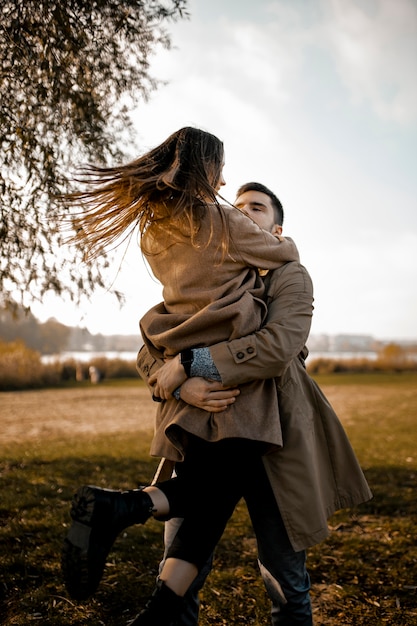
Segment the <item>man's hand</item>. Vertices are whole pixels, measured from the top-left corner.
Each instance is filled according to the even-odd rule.
[[[187,378],[183,366],[180,361],[180,357],[178,354],[177,356],[166,361],[164,365],[154,374],[149,378],[148,383],[153,388],[152,392],[154,397],[166,400],[170,398],[172,394]]]
[[[221,382],[213,381],[209,381],[203,378],[195,377],[186,380],[181,386],[180,394],[182,400],[189,404],[204,410],[215,413],[224,411],[229,405],[235,402],[236,397],[240,392],[238,388],[234,387],[224,387]]]

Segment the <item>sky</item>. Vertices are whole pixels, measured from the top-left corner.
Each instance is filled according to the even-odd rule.
[[[226,159],[222,196],[233,202],[238,185],[256,180],[270,187],[282,201],[285,210],[284,233],[296,240],[302,261],[313,278],[315,302],[311,334],[341,334],[369,335],[382,340],[417,339],[417,0],[200,0],[189,0],[190,19],[168,25],[174,47],[169,51],[159,50],[151,59],[151,73],[166,83],[132,111],[137,133],[136,143],[141,153],[161,143],[175,130],[190,125],[205,129],[224,140]],[[33,314],[43,321],[53,316],[64,324],[86,327],[93,333],[114,334],[138,334],[138,321],[148,308],[161,300],[161,289],[145,265],[136,244],[132,244],[109,273],[109,286],[125,293],[122,307],[107,293],[97,293],[89,304],[78,308],[52,297],[32,306]]]

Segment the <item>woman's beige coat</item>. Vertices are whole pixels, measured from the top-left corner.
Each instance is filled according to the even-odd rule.
[[[339,420],[331,406],[315,382],[309,377],[304,366],[304,359],[308,353],[305,345],[310,329],[312,312],[313,290],[310,277],[303,266],[294,262],[270,272],[265,278],[268,312],[266,324],[261,330],[245,337],[211,346],[210,351],[224,383],[228,385],[239,384],[252,380],[274,377],[278,400],[284,446],[264,456],[264,464],[292,545],[295,550],[304,549],[321,541],[329,534],[327,520],[337,509],[355,506],[370,499],[372,495],[349,441]],[[160,364],[143,348],[138,356],[138,370],[145,379]],[[162,477],[166,476],[167,463]]]
[[[208,346],[259,330],[267,312],[264,300],[264,286],[258,275],[258,267],[270,269],[282,266],[285,261],[298,259],[298,251],[290,239],[279,240],[273,235],[263,230],[250,218],[236,208],[208,205],[193,246],[189,237],[173,227],[167,232],[165,241],[148,241],[147,246],[153,243],[153,254],[149,254],[148,259],[154,274],[163,284],[164,302],[152,308],[141,320],[140,325],[143,338],[150,352],[156,357],[162,352],[164,356],[174,355],[188,347]],[[182,461],[188,433],[209,441],[216,441],[233,437],[247,438],[265,444],[265,450],[276,449],[282,446],[282,437],[278,414],[278,404],[271,379],[242,385],[240,399],[221,414],[211,414],[173,399],[160,405],[157,412],[155,437],[152,443],[151,455]],[[228,254],[222,257],[221,240],[225,221],[230,238]]]
[[[221,341],[234,339],[259,329],[265,317],[266,311],[263,299],[264,287],[258,276],[258,268],[273,269],[280,267],[286,262],[300,260],[294,241],[288,238],[279,239],[259,227],[252,219],[236,208],[208,204],[206,208],[197,233],[192,243],[189,235],[173,224],[155,238],[148,234],[145,244],[147,252],[146,257],[153,273],[163,286],[163,306],[156,306],[143,316],[140,323],[144,340],[150,351],[163,352],[164,356],[174,355],[187,348],[212,345]],[[229,247],[227,255],[222,246],[225,228]]]

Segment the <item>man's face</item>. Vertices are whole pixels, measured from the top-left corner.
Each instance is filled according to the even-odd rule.
[[[270,198],[268,195],[258,191],[247,191],[238,196],[235,202],[235,206],[248,215],[257,223],[259,227],[273,234],[281,234],[282,230],[281,226],[275,223],[275,218],[273,206]]]

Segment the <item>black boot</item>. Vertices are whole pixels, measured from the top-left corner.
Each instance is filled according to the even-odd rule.
[[[176,621],[182,612],[184,603],[183,598],[175,593],[162,581],[159,579],[151,597],[147,603],[144,610],[127,626],[169,626]]]
[[[71,515],[73,523],[64,542],[61,563],[66,588],[71,597],[78,600],[85,600],[96,590],[102,577],[107,556],[117,536],[124,528],[137,523],[145,523],[152,513],[153,507],[152,501],[148,494],[141,489],[121,492],[90,486],[83,486],[75,494],[72,502]]]

